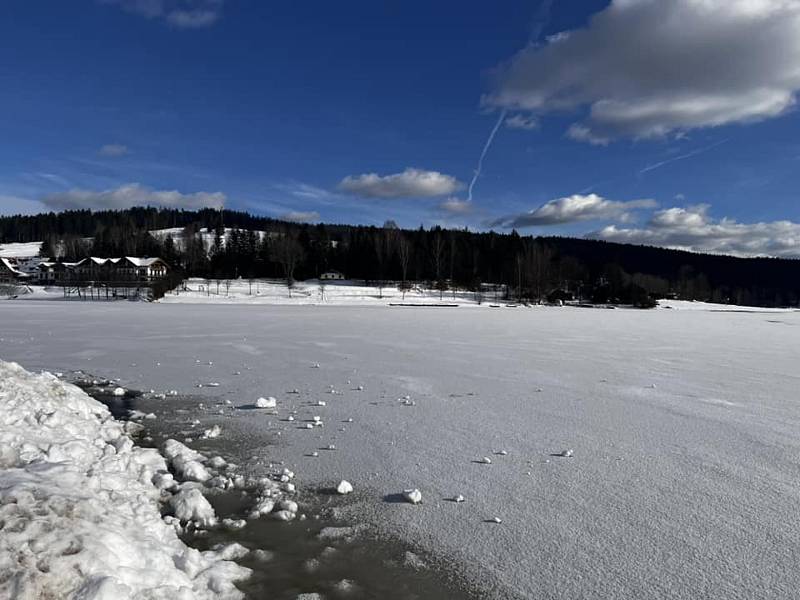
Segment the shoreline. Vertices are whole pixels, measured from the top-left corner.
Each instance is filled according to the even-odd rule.
[[[326,591],[335,595],[347,592],[356,597],[402,598],[413,591],[420,600],[475,600],[489,597],[486,591],[467,581],[459,569],[444,557],[436,557],[396,535],[388,535],[373,523],[359,522],[348,509],[365,495],[364,490],[351,496],[333,496],[321,482],[298,483],[298,496],[294,498],[309,518],[302,522],[281,523],[262,518],[248,521],[244,528],[235,530],[218,527],[202,531],[200,538],[189,531],[180,537],[187,544],[201,551],[210,550],[218,544],[228,545],[235,543],[266,550],[271,556],[269,561],[255,559],[248,555],[234,561],[253,571],[250,578],[236,585],[250,598],[258,598],[268,592],[272,598],[292,600],[297,594]],[[236,464],[241,472],[257,478],[283,465],[249,453],[279,446],[280,439],[266,434],[246,448],[229,442],[223,436],[207,439],[195,436],[206,428],[224,424],[228,434],[236,419],[227,419],[214,412],[228,405],[209,396],[178,395],[160,399],[146,392],[125,388],[127,394],[121,398],[109,393],[97,393],[98,386],[86,385],[82,379],[123,384],[124,377],[117,382],[83,372],[64,373],[64,380],[75,384],[108,407],[118,420],[128,420],[131,412],[138,417],[131,420],[143,427],[142,439],[150,446],[158,449],[166,439],[176,439],[207,456],[218,455]],[[218,519],[244,519],[252,499],[237,491],[215,493],[208,489],[207,498],[216,511]],[[157,412],[157,419],[146,419],[141,416]]]

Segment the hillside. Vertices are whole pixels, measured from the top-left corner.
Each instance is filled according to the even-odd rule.
[[[0,244],[19,243],[30,252],[31,242],[43,241],[42,253],[76,260],[85,256],[158,255],[191,276],[220,278],[255,277],[310,279],[331,268],[353,280],[402,282],[427,281],[437,288],[476,289],[482,283],[506,284],[513,298],[537,300],[554,294],[602,302],[647,303],[647,297],[668,297],[761,306],[797,306],[800,299],[800,260],[769,258],[742,258],[573,238],[520,236],[517,232],[506,233],[435,229],[400,230],[393,226],[380,228],[357,225],[291,223],[235,211],[135,208],[118,211],[69,211],[30,216],[0,217]]]

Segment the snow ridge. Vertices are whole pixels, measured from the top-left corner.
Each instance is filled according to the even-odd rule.
[[[80,598],[84,600],[117,600],[129,598],[152,600],[237,599],[243,596],[233,583],[249,576],[250,571],[228,560],[232,552],[218,551],[200,552],[185,545],[177,535],[176,528],[160,517],[159,504],[173,485],[166,461],[156,450],[137,447],[128,435],[135,425],[114,420],[107,408],[74,386],[61,381],[49,373],[31,374],[15,363],[0,362],[0,597],[24,600],[39,598]],[[197,475],[196,467],[187,460],[183,467]],[[199,521],[212,521],[214,515],[198,514]],[[181,506],[196,505],[197,498]]]

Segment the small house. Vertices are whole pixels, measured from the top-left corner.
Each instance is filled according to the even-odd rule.
[[[340,280],[344,280],[345,276],[340,272],[334,270],[330,270],[323,273],[319,276],[319,280],[323,281]]]

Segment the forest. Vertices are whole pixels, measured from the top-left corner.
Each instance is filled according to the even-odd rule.
[[[291,223],[238,211],[205,209],[196,211],[142,207],[123,210],[94,211],[82,210],[0,217],[0,243],[43,241],[41,255],[60,260],[76,260],[89,256],[160,256],[183,275],[218,279],[247,278],[284,278],[289,282],[313,278],[330,269],[342,272],[347,278],[363,280],[369,284],[410,286],[412,282],[425,282],[437,289],[459,288],[480,291],[483,284],[499,284],[507,288],[510,299],[524,301],[561,300],[653,306],[655,299],[664,297],[758,306],[797,306],[800,301],[800,260],[769,258],[741,258],[574,238],[524,236],[515,231],[504,233],[439,228],[399,229],[392,221],[380,226]]]

